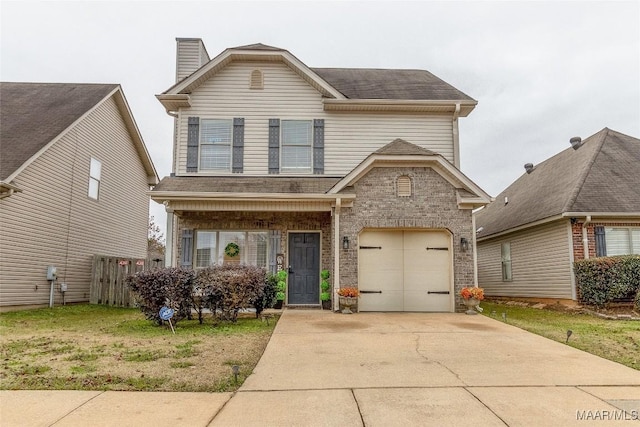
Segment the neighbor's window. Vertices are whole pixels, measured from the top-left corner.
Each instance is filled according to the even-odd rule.
[[[640,227],[605,227],[606,255],[609,256],[633,254],[640,254]]]
[[[200,126],[200,166],[199,170],[208,171],[206,170],[217,171],[230,171],[231,165],[232,125],[232,120],[208,119],[202,119]]]
[[[281,172],[308,173],[312,172],[312,121],[308,120],[281,120]]]
[[[93,199],[98,200],[99,196],[100,189],[101,175],[101,162],[91,157],[90,166],[90,174],[89,181],[88,196]]]
[[[226,231],[203,231],[199,230],[196,234],[196,241],[195,268],[204,268],[216,264],[235,263],[252,265],[267,268],[268,240],[268,232]],[[238,254],[234,256],[230,256],[227,249],[230,243],[236,244],[239,249]]]
[[[502,243],[501,248],[502,277],[502,281],[512,281],[511,253],[510,242],[505,242],[507,243]]]

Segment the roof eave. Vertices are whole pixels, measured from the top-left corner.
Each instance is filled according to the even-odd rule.
[[[495,232],[491,234],[476,237],[478,242],[503,236],[512,233],[541,225],[558,220],[563,219],[569,219],[567,218],[563,218],[563,215],[555,215],[539,220],[517,226],[507,229]],[[481,224],[476,223],[479,227]]]
[[[179,108],[186,108],[191,107],[191,100],[189,94],[160,94],[155,96],[165,108],[168,114],[172,115],[172,112],[178,111]]]
[[[325,201],[329,202],[338,199],[355,199],[355,194],[336,194],[314,193],[261,193],[219,192],[202,192],[180,191],[154,191],[147,192],[154,201],[160,202],[174,200],[206,200],[210,201],[214,200],[227,201],[247,200],[262,201]]]
[[[324,111],[384,111],[440,113],[445,114],[454,114],[458,105],[459,107],[459,116],[464,117],[468,116],[473,110],[478,102],[474,100],[418,100],[386,99],[327,99],[323,99]]]

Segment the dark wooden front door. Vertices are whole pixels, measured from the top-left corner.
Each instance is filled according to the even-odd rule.
[[[288,304],[319,304],[320,233],[289,233],[289,272],[288,295]]]

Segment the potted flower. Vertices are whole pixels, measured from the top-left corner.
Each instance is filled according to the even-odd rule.
[[[357,304],[357,299],[359,295],[359,290],[354,287],[345,287],[344,288],[340,288],[337,292],[340,298],[339,299],[340,304],[344,306],[344,308],[342,311],[343,314],[352,314],[351,307]]]
[[[330,289],[331,291],[331,286],[328,280],[330,278],[330,274],[329,270],[322,270],[320,275],[322,280],[321,283],[321,293],[320,295],[322,303],[322,309],[331,309],[331,296]]]
[[[477,314],[475,310],[482,311],[481,307],[478,307],[480,303],[484,298],[484,290],[476,286],[471,287],[465,287],[460,290],[460,295],[463,299],[463,303],[467,306],[468,310],[467,309],[466,314],[471,315]]]

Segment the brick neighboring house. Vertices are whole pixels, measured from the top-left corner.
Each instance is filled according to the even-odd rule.
[[[173,175],[164,178],[151,193],[152,200],[165,204],[168,214],[167,239],[167,264],[199,269],[215,263],[245,263],[289,271],[287,305],[320,306],[320,271],[329,269],[334,289],[356,285],[362,292],[358,308],[363,311],[463,311],[457,292],[475,281],[473,209],[488,204],[490,197],[459,170],[458,118],[468,116],[477,102],[427,71],[323,68],[309,68],[286,50],[260,44],[229,48],[211,60],[200,39],[177,39],[177,84],[157,97],[175,121]],[[235,243],[240,253],[229,250]],[[333,293],[334,309],[339,302]]]
[[[576,299],[575,277],[573,273],[573,261],[585,258],[629,254],[640,254],[640,140],[606,128],[582,141],[571,138],[573,146],[533,167],[496,197],[495,201],[475,214],[478,230],[478,265],[479,283],[490,296],[529,297],[564,299]]]

